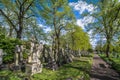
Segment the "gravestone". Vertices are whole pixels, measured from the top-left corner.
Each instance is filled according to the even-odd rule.
[[[20,65],[19,64],[20,60],[19,57],[20,59],[20,54],[21,50],[20,45],[16,45],[15,48],[15,55],[14,59],[15,57],[14,61],[15,59],[14,63],[15,62],[14,66],[12,66],[14,70],[20,70]]]
[[[2,49],[0,49],[0,66],[3,62],[3,54],[4,54]]]
[[[28,67],[26,69],[28,70],[26,72],[30,74],[28,75],[32,75],[37,73],[41,73],[42,71],[42,65],[40,60],[39,59],[42,52],[43,47],[42,43],[40,44],[38,44],[34,43],[34,38],[31,42],[31,50],[29,51],[31,51],[29,56],[28,59],[28,64],[26,66]]]
[[[20,56],[19,61],[22,62],[23,60],[23,52],[24,48],[23,45],[21,45],[19,46],[20,50],[20,55],[19,53]]]
[[[16,45],[15,50],[15,66],[18,66],[19,64],[19,57],[20,49],[19,45]]]

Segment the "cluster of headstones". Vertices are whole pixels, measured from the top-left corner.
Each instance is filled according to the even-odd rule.
[[[56,61],[55,56],[54,58],[55,55],[53,50],[52,47],[48,46],[50,47],[45,47],[43,48],[43,52],[42,56],[44,56],[41,58],[45,58],[43,60],[43,62],[47,63],[45,67],[52,69],[53,71],[57,69],[58,69],[58,67],[63,65],[64,64],[71,62],[73,57],[72,56],[70,53],[71,53],[71,51],[67,49],[61,48],[59,52],[59,54],[57,54],[57,60],[58,60],[60,61]]]
[[[27,54],[29,55],[27,60],[28,61],[24,62],[23,57],[23,49],[24,51],[23,45],[16,45],[15,49],[14,53],[15,51],[15,57],[14,55],[15,59],[14,58],[15,62],[14,63],[10,65],[10,69],[14,70],[13,69],[19,70],[20,69],[25,72],[27,73],[31,73],[29,74],[32,75],[37,73],[41,73],[42,69],[42,65],[40,59],[41,54],[43,49],[43,44],[42,43],[38,44],[39,43],[34,43],[34,39],[33,41],[32,39],[31,43],[30,47],[31,45],[30,52]],[[0,65],[4,65],[2,64],[3,62],[3,55],[4,53],[2,49],[0,49]]]

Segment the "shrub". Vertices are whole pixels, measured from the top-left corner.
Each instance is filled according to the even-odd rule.
[[[4,53],[3,60],[4,63],[8,63],[13,62],[14,58],[14,54],[15,46],[17,45],[21,45],[22,41],[21,41],[18,39],[6,37],[5,35],[1,34],[0,35],[1,39],[0,37],[0,48],[3,49]]]

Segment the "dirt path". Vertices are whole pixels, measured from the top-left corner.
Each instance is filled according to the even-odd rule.
[[[90,75],[91,75],[91,79],[89,80],[120,80],[120,76],[115,70],[111,69],[109,65],[104,61],[96,54],[94,56],[92,69]]]

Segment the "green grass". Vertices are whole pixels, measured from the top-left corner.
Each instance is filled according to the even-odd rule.
[[[71,78],[73,80],[90,80],[89,72],[91,69],[92,61],[92,57],[79,57],[81,58],[76,57],[72,63],[66,64],[62,66],[56,71],[54,71],[44,68],[43,69],[42,73],[36,74],[32,76],[31,75],[31,80],[66,80],[67,78]],[[0,71],[0,80],[22,80],[26,77],[28,77],[26,74],[19,71],[15,72],[7,71],[9,70],[3,70],[5,71]]]
[[[120,73],[120,58],[115,58],[112,56],[108,58],[104,56],[106,55],[104,54],[99,54],[101,58],[107,62],[109,64],[117,71]]]
[[[114,58],[110,58],[110,60],[112,63],[112,67],[118,71],[120,74],[120,57],[119,59],[117,58],[118,59]]]
[[[47,79],[52,80],[64,80],[68,78],[71,78],[73,80],[77,80],[81,79],[86,80],[90,80],[89,71],[91,70],[92,58],[90,57],[83,57],[79,58],[75,58],[74,60],[75,61],[69,64],[66,64],[63,66],[58,69],[60,70],[54,71],[47,69],[44,68],[42,73],[38,74],[36,74],[32,76],[33,80],[45,80],[45,79],[49,80]]]
[[[15,72],[14,72],[7,70],[4,70],[0,71],[0,80],[22,80],[25,76],[25,74],[19,71]]]

